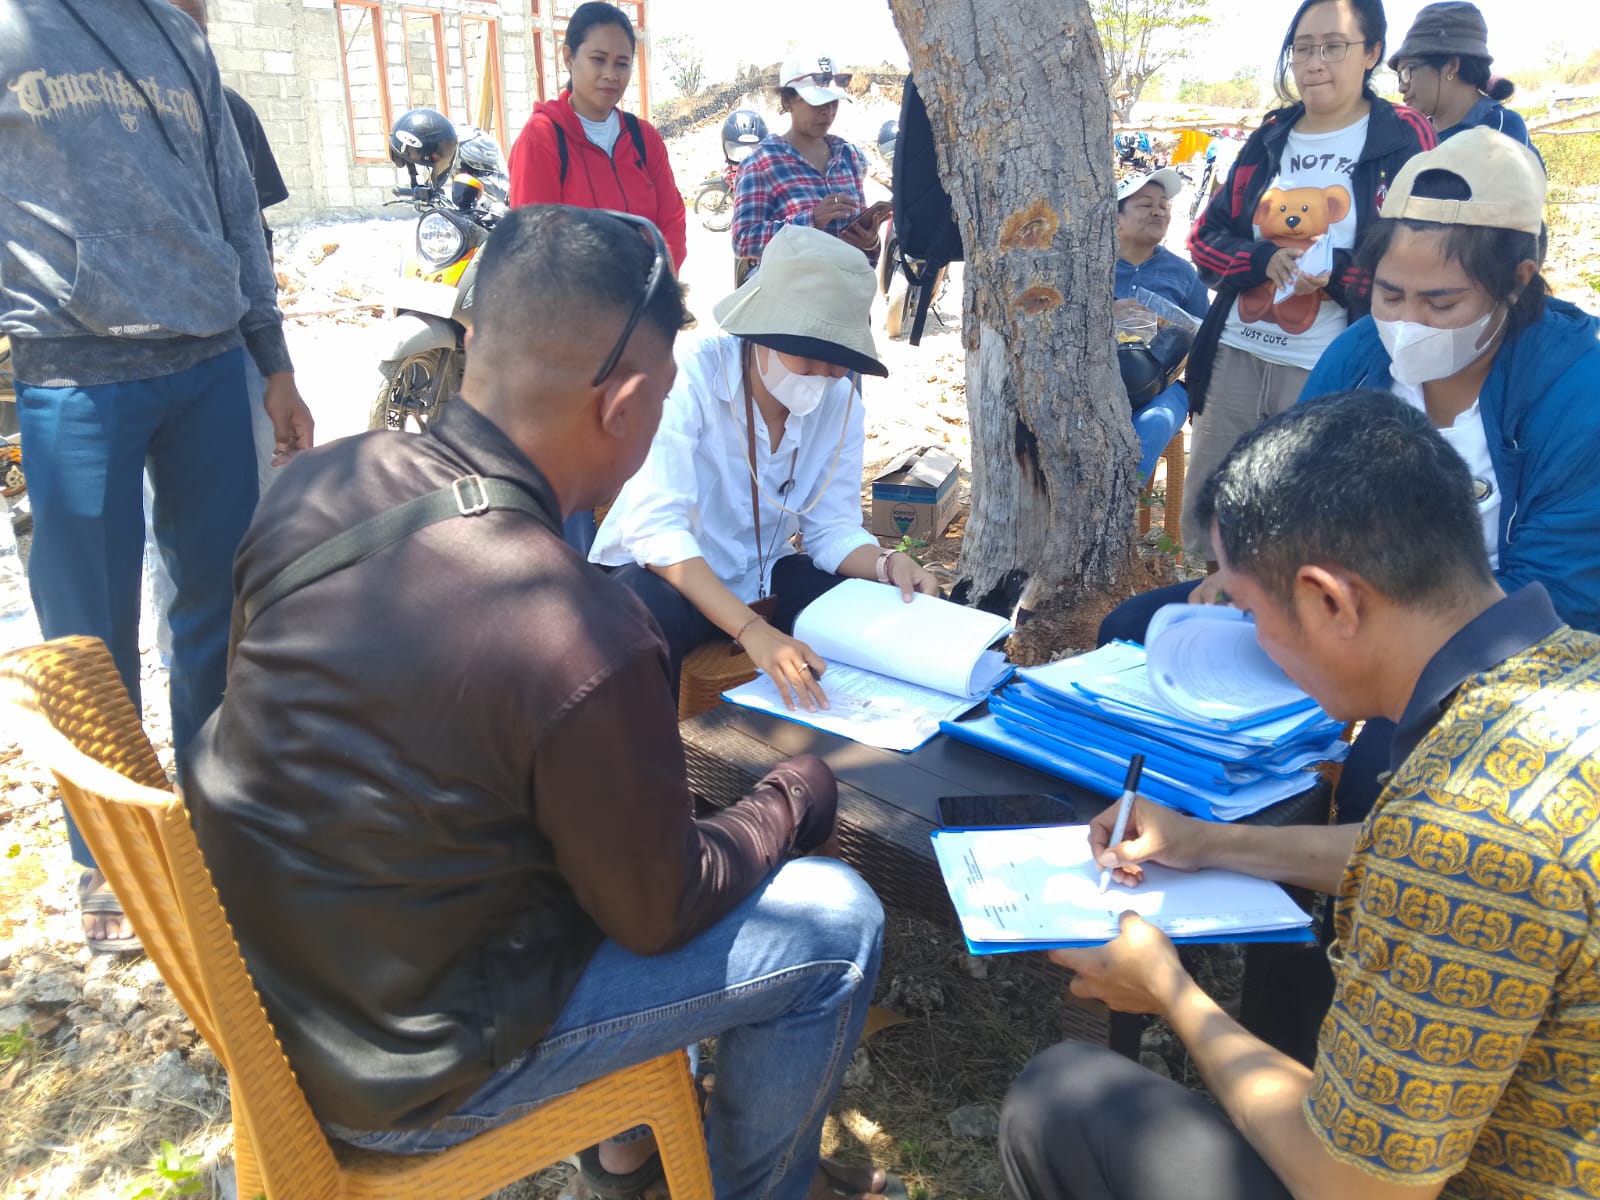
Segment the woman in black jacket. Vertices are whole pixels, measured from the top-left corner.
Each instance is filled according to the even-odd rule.
[[[1191,351],[1187,378],[1194,423],[1189,471],[1199,483],[1216,468],[1237,439],[1268,417],[1293,405],[1321,351],[1369,306],[1370,280],[1353,264],[1354,247],[1376,215],[1391,180],[1409,157],[1436,144],[1433,130],[1424,116],[1376,97],[1369,80],[1383,57],[1386,22],[1380,0],[1303,0],[1285,36],[1274,86],[1283,106],[1271,111],[1241,150],[1221,191],[1214,196],[1188,238],[1190,253],[1201,278],[1218,292]],[[1208,531],[1197,527],[1189,500],[1200,488],[1187,492],[1182,526],[1185,546],[1213,561]],[[1301,271],[1296,261],[1314,247],[1320,265]],[[1332,243],[1331,260],[1325,258],[1319,239]]]

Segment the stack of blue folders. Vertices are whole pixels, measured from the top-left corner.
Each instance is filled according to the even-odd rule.
[[[1149,686],[1144,646],[1114,641],[1090,653],[1040,667],[1019,669],[1013,681],[991,696],[988,714],[970,721],[945,721],[940,728],[951,736],[1111,796],[1119,795],[1131,753],[1146,756],[1139,793],[1163,804],[1208,819],[1231,822],[1306,791],[1317,782],[1309,769],[1316,763],[1342,760],[1349,746],[1339,739],[1344,728],[1304,695],[1241,718],[1202,717],[1176,709]]]

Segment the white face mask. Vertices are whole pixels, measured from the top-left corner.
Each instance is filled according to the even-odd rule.
[[[789,370],[783,363],[777,352],[762,346],[756,357],[756,366],[762,382],[770,394],[794,416],[803,417],[814,411],[820,404],[831,378],[825,375],[799,375]]]
[[[1479,359],[1493,340],[1493,335],[1484,336],[1496,310],[1491,310],[1478,320],[1458,328],[1438,328],[1406,321],[1387,321],[1374,318],[1381,340],[1391,359],[1391,376],[1399,383],[1415,386],[1451,377]]]

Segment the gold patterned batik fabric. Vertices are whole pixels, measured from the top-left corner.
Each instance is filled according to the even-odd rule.
[[[1362,830],[1335,906],[1335,1000],[1321,1028],[1317,1061],[1305,1108],[1309,1123],[1333,1155],[1385,1180],[1418,1185],[1448,1180],[1444,1196],[1496,1198],[1600,1197],[1600,704],[1600,638],[1563,628],[1458,688],[1435,727],[1391,779]]]

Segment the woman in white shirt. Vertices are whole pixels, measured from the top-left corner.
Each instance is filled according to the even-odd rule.
[[[654,614],[668,642],[674,687],[684,654],[721,634],[735,638],[794,708],[828,706],[820,680],[827,666],[808,646],[789,635],[800,609],[843,578],[875,579],[899,588],[909,603],[914,593],[939,594],[936,577],[903,552],[883,549],[863,527],[860,497],[865,437],[860,375],[886,375],[868,325],[876,277],[861,253],[823,232],[791,224],[778,231],[765,250],[761,269],[713,310],[726,336],[707,339],[684,353],[648,458],[621,492],[600,529],[590,560],[613,568]],[[805,553],[791,544],[799,532]]]

